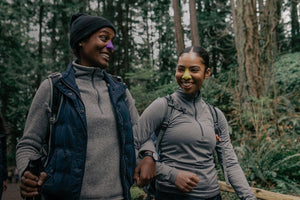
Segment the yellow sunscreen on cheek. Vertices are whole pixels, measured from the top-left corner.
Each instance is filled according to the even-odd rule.
[[[190,69],[186,68],[184,73],[182,77],[182,79],[187,80],[192,78],[189,72],[189,70]]]

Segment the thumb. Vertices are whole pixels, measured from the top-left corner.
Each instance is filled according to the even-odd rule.
[[[40,186],[42,186],[45,181],[47,177],[47,176],[46,172],[41,172],[39,177],[38,184]]]
[[[140,172],[140,166],[138,165],[135,169],[133,179],[138,181]]]

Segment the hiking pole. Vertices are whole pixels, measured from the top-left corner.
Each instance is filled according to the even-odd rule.
[[[34,160],[30,160],[27,168],[28,170],[29,171],[34,175],[38,177],[39,177],[41,170],[42,163],[41,161],[41,157],[39,158]],[[26,197],[25,200],[41,200],[41,194],[39,194],[33,197]]]

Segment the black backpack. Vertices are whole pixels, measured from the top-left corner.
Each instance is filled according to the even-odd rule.
[[[61,73],[53,73],[55,74],[51,74],[46,78],[49,80],[50,90],[50,100],[48,110],[48,118],[49,124],[48,133],[45,138],[44,143],[41,149],[41,153],[42,157],[43,167],[46,167],[50,158],[51,158],[53,152],[50,150],[53,150],[52,145],[54,129],[54,127],[58,119],[59,111],[60,110],[63,99],[63,95],[62,94],[54,85],[61,77]]]
[[[159,156],[160,154],[160,147],[162,139],[166,131],[166,130],[170,124],[172,119],[174,110],[177,110],[184,114],[186,112],[185,108],[183,108],[175,102],[172,96],[173,95],[168,95],[164,98],[167,100],[168,108],[166,115],[163,120],[163,121],[160,126],[155,132],[153,136],[153,140],[156,144],[156,150],[158,154]],[[204,103],[206,103],[213,118],[215,135],[216,135],[216,138],[220,143],[221,141],[220,137],[221,131],[218,124],[218,115],[215,107],[206,102]],[[156,193],[155,184],[155,179],[153,179],[150,183],[150,184],[145,187],[144,190],[147,194],[146,200],[150,200],[154,198]]]

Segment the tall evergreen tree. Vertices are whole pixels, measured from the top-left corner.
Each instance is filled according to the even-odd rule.
[[[292,52],[300,51],[300,35],[299,20],[299,16],[298,12],[297,7],[299,3],[299,1],[295,0],[290,0],[291,6],[291,42]]]
[[[175,60],[174,56],[176,55],[175,50],[175,44],[174,37],[175,39],[174,30],[174,23],[169,13],[169,9],[171,4],[170,0],[160,0],[155,2],[154,9],[155,17],[154,21],[156,25],[155,27],[159,34],[159,37],[157,41],[158,45],[158,62],[157,64],[159,68],[159,82],[162,84],[168,84],[173,79],[173,75],[175,71]],[[181,47],[182,48],[185,46]]]
[[[177,51],[177,55],[185,48],[184,39],[184,33],[181,20],[181,16],[180,1],[176,0],[172,0],[172,4],[174,12],[174,19],[175,31],[175,35]]]
[[[236,62],[236,52],[234,44],[233,32],[232,27],[232,22],[230,21],[231,17],[230,5],[228,4],[228,0],[197,0],[196,3],[197,4],[198,24],[200,43],[203,47],[209,51],[211,56],[211,61],[210,65],[212,70],[212,75],[217,77],[219,72],[220,73],[228,70],[230,65],[234,65]]]
[[[245,100],[249,96],[260,97],[262,94],[262,74],[260,66],[259,50],[258,39],[258,24],[256,12],[256,0],[247,1],[239,0],[235,1],[231,0],[231,4],[232,8],[234,24],[235,36],[235,40],[237,52],[239,68],[239,98],[243,104]]]
[[[192,45],[195,46],[200,46],[199,34],[198,30],[197,15],[196,8],[196,4],[195,0],[190,0],[189,3],[190,19],[191,36],[192,41]]]
[[[259,13],[262,14],[264,20],[260,21],[259,25],[262,27],[259,34],[262,39],[259,43],[260,45],[260,58],[262,71],[263,89],[262,87],[263,93],[261,93],[265,96],[270,92],[271,80],[272,64],[274,63],[275,59],[279,54],[278,41],[278,36],[279,28],[278,28],[281,15],[281,0],[267,0],[263,6],[263,10]]]
[[[19,1],[8,1],[4,0],[0,2],[0,81],[0,106],[1,112],[5,119],[10,130],[9,143],[9,153],[14,153],[17,139],[22,133],[27,111],[30,104],[34,89],[34,79],[35,75],[34,70],[37,63],[35,55],[32,53],[35,49],[31,38],[30,37],[29,33],[31,29],[30,24],[33,14],[32,10],[32,5],[30,2],[23,4]],[[9,160],[13,162],[15,160]]]

